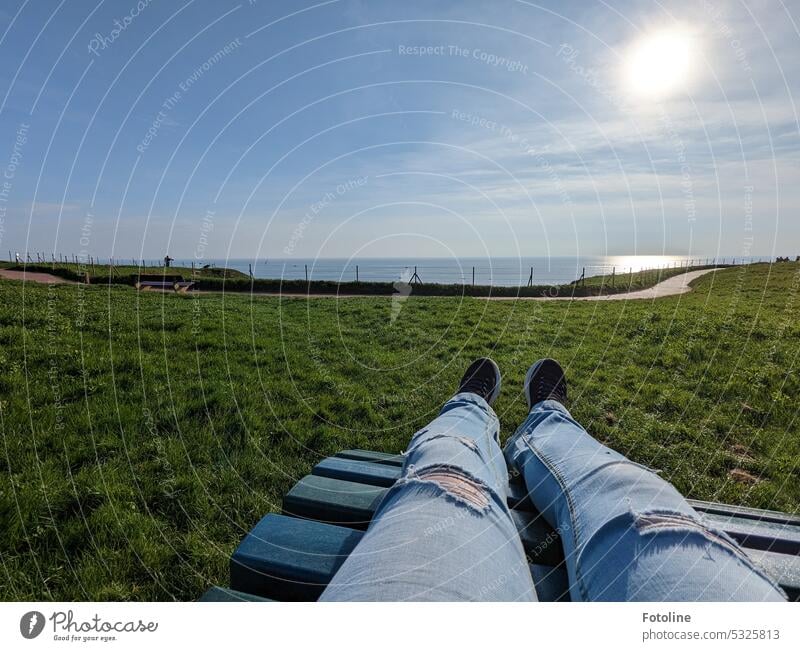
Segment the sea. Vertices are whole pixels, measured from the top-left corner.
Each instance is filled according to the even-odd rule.
[[[293,280],[325,280],[338,282],[359,281],[408,282],[416,279],[423,283],[472,284],[493,286],[526,286],[530,280],[536,285],[553,285],[571,282],[585,273],[586,277],[611,273],[622,274],[644,270],[702,264],[724,264],[754,262],[758,259],[727,256],[702,256],[628,255],[624,256],[576,256],[469,258],[372,258],[350,259],[320,258],[315,259],[283,258],[249,259],[238,258],[205,260],[207,264],[235,269],[258,278]],[[177,266],[191,266],[191,261],[178,258],[173,264]]]

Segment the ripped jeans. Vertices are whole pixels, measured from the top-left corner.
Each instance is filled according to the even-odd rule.
[[[506,504],[508,477],[505,458],[521,472],[533,503],[562,538],[572,601],[617,601],[784,600],[784,594],[747,557],[727,535],[702,525],[698,515],[673,487],[648,470],[594,440],[557,401],[545,401],[533,406],[526,420],[508,442],[504,455],[499,443],[499,422],[492,408],[476,394],[461,393],[448,400],[437,419],[414,435],[408,447],[401,479],[387,492],[362,540],[341,567],[322,596],[323,601],[397,601],[401,600],[492,601],[537,600],[522,545]]]

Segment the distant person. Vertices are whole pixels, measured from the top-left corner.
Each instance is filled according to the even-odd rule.
[[[566,408],[567,384],[562,368],[552,359],[538,360],[528,371],[523,385],[530,413],[502,451],[499,442],[499,421],[491,406],[501,390],[500,370],[492,359],[480,358],[468,367],[454,396],[446,402],[438,417],[412,437],[407,449],[401,477],[382,500],[367,532],[341,567],[321,597],[327,601],[466,600],[520,601],[537,599],[528,563],[507,503],[508,463],[521,472],[534,505],[561,536],[572,601],[784,601],[782,590],[758,568],[729,536],[702,523],[698,514],[673,487],[650,470],[599,443],[574,420]]]
[[[170,255],[166,255],[164,258],[164,265],[167,269],[168,268],[170,267],[171,263],[174,259],[169,256]]]
[[[20,258],[19,252],[15,252],[15,256],[16,264],[20,264],[21,261]]]

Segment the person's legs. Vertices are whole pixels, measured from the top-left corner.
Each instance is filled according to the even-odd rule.
[[[782,592],[725,533],[708,528],[677,490],[650,470],[597,442],[573,419],[563,404],[567,387],[559,366],[550,359],[532,368],[525,384],[531,413],[506,445],[506,456],[522,473],[533,503],[562,537],[572,600],[617,601],[784,600]]]
[[[336,574],[320,599],[330,601],[471,600],[492,601],[536,600],[535,592],[523,549],[506,503],[508,478],[505,462],[499,443],[499,422],[490,405],[499,390],[500,377],[493,362],[479,359],[466,373],[458,393],[446,403],[436,419],[414,435],[407,449],[401,479],[387,492],[363,538]]]

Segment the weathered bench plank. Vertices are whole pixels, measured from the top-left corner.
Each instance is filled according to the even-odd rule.
[[[390,487],[399,479],[401,471],[399,467],[365,461],[353,460],[336,457],[329,457],[318,463],[312,470],[313,475],[345,480],[370,485],[384,487]]]
[[[402,466],[405,457],[401,454],[391,454],[355,449],[339,451],[335,456],[341,458],[378,463],[395,466]]]
[[[230,578],[231,588],[246,593],[283,601],[316,601],[332,577],[360,540],[364,533],[351,529],[274,514],[269,514],[263,518],[245,538],[230,559]]]
[[[388,489],[380,487],[314,475],[308,475],[299,481],[287,494],[283,500],[283,512],[287,515],[306,518],[328,523],[348,526],[360,529],[366,529],[373,516],[376,509]]]

